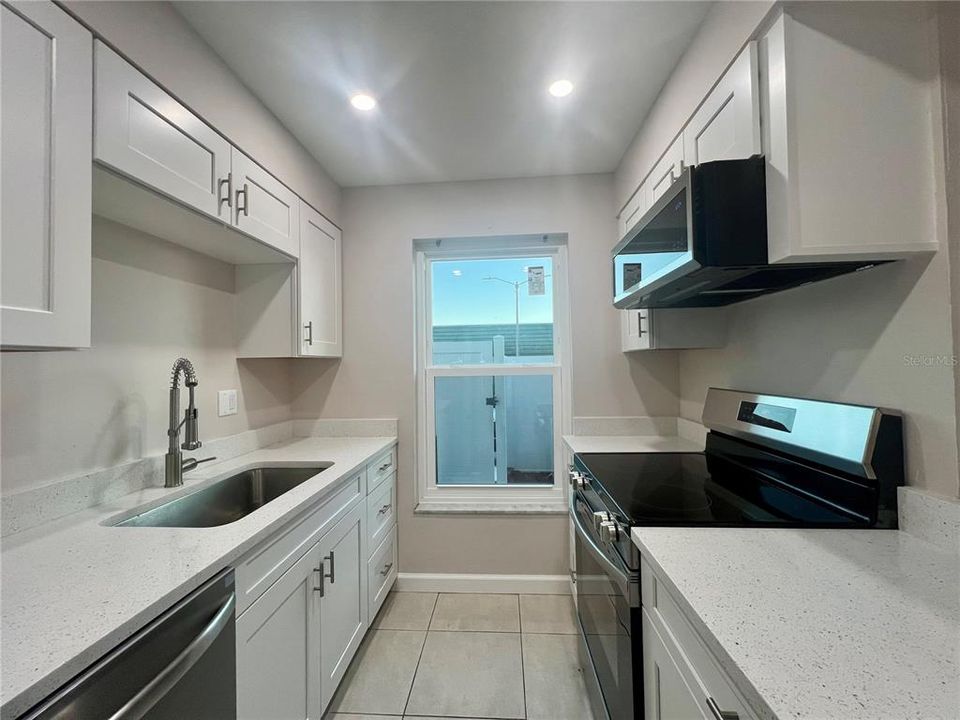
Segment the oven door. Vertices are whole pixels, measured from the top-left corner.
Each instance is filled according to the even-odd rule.
[[[595,673],[586,672],[585,676],[595,676],[608,715],[611,720],[634,720],[636,711],[642,713],[642,682],[639,678],[642,659],[640,630],[639,589],[637,575],[630,573],[614,550],[605,551],[593,531],[591,507],[580,497],[574,496],[571,511],[575,528],[575,548],[577,611],[583,643]]]

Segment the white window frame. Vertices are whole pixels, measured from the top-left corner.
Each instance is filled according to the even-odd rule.
[[[569,377],[571,361],[566,235],[540,235],[485,238],[465,238],[414,241],[416,303],[417,451],[417,512],[567,513],[567,485],[565,481],[563,435],[570,432],[572,400]],[[550,487],[528,485],[452,486],[438,485],[436,481],[436,457],[431,440],[435,437],[434,378],[446,376],[508,376],[513,375],[550,375],[553,379],[554,484]],[[469,260],[510,257],[550,257],[552,262],[554,362],[550,363],[535,363],[460,365],[432,365],[431,266],[432,261]]]

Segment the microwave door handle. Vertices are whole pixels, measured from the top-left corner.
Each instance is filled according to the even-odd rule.
[[[578,513],[574,511],[572,515],[577,534],[582,539],[594,558],[613,578],[617,583],[624,597],[629,603],[632,608],[639,605],[638,600],[631,591],[631,582],[627,575],[609,559],[598,546],[582,523]]]
[[[204,629],[157,675],[109,718],[109,720],[133,720],[144,716],[196,663],[210,647],[233,617],[235,606],[235,595],[231,594]]]

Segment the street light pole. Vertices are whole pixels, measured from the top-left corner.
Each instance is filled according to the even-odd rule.
[[[515,293],[515,361],[519,362],[519,299],[519,288],[530,281],[511,281],[496,277],[489,276],[482,279],[486,281],[494,280],[502,282],[512,286]]]

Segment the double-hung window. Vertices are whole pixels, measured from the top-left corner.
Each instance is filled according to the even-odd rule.
[[[565,507],[562,465],[561,435],[568,422],[566,359],[568,351],[565,236],[536,236],[418,241],[415,247],[417,283],[418,489],[418,511],[471,510],[512,511],[562,511]]]

